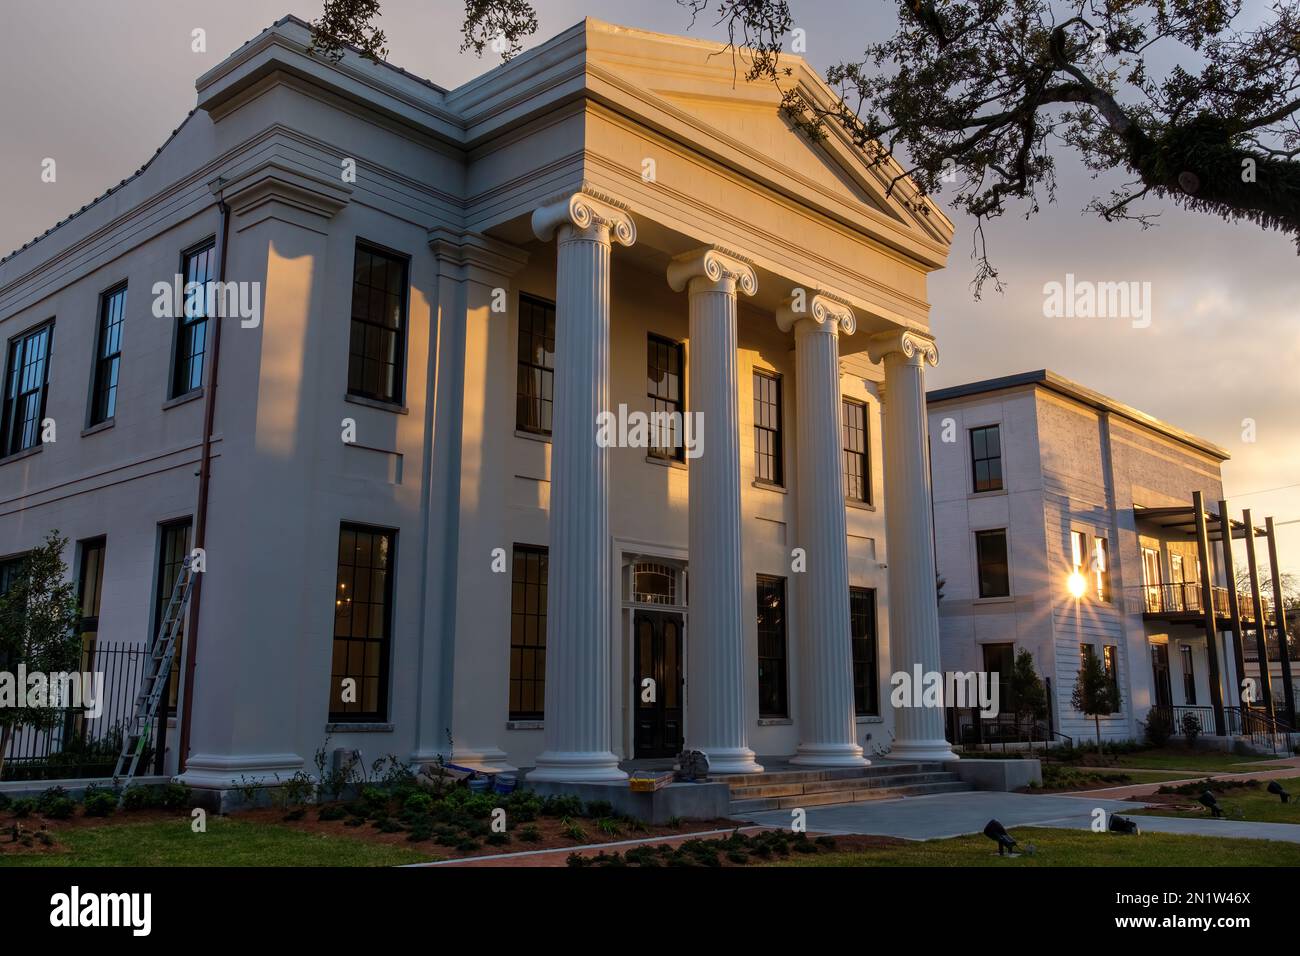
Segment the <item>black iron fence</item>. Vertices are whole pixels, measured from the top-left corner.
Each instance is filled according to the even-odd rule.
[[[1054,730],[1050,723],[1036,720],[1022,720],[1011,714],[1002,714],[992,717],[983,717],[978,708],[953,706],[945,709],[945,731],[947,740],[952,744],[970,749],[1001,746],[1004,750],[1008,744],[1058,743],[1069,746],[1073,744],[1073,739]]]
[[[121,642],[100,642],[84,657],[82,670],[94,674],[102,674],[102,691],[94,709],[83,706],[65,708],[54,726],[47,729],[17,727],[6,747],[1,780],[46,779],[64,779],[111,776],[121,749],[124,730],[134,718],[135,698],[145,672],[147,649],[144,645]],[[152,762],[153,748],[150,744],[140,766],[147,766]]]
[[[1223,710],[1225,734],[1230,737],[1245,737],[1257,747],[1284,755],[1290,753],[1289,735],[1293,730],[1283,721],[1269,718],[1264,709],[1249,707],[1225,706]],[[1216,734],[1216,721],[1213,707],[1206,705],[1173,705],[1152,707],[1146,722],[1163,721],[1172,736],[1193,737]]]

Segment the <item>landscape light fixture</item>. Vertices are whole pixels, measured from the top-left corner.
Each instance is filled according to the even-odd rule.
[[[1067,585],[1070,595],[1076,600],[1081,598],[1085,592],[1087,587],[1087,582],[1083,575],[1075,570],[1069,577],[1067,581]]]
[[[1218,818],[1223,816],[1223,809],[1219,804],[1214,794],[1208,788],[1201,793],[1199,798],[1199,802],[1211,811],[1214,818]]]
[[[1270,780],[1267,786],[1267,791],[1271,794],[1279,796],[1281,803],[1289,803],[1289,793],[1275,780]]]
[[[990,819],[983,831],[984,835],[998,844],[998,855],[1002,856],[1005,852],[1015,855],[1014,851],[1018,844],[1010,835],[1004,826],[997,819]]]
[[[1109,824],[1109,830],[1116,833],[1140,835],[1140,830],[1136,821],[1122,817],[1117,814],[1111,814]]]

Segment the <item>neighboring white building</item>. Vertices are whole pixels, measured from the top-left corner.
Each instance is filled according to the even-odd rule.
[[[925,277],[946,259],[952,224],[902,184],[836,133],[815,144],[792,129],[773,85],[740,83],[717,45],[586,21],[453,91],[348,52],[339,63],[308,55],[308,26],[286,17],[197,80],[198,107],[142,171],[0,264],[0,339],[21,369],[9,373],[0,474],[0,558],[25,552],[54,527],[75,542],[66,558],[95,602],[97,640],[145,642],[180,562],[201,534],[205,555],[190,702],[181,683],[177,713],[193,712],[183,779],[210,789],[307,768],[321,743],[429,762],[440,754],[483,768],[536,767],[538,779],[617,779],[619,760],[703,748],[719,770],[755,770],[755,752],[819,765],[858,766],[879,747],[916,759],[948,756],[938,711],[888,709],[890,669],[939,668],[925,434],[923,366],[935,361]],[[620,410],[693,413],[690,449],[605,448],[597,439],[599,416]],[[187,279],[232,282],[242,318],[155,317],[155,285]],[[834,95],[797,56],[787,84],[813,105]],[[199,490],[209,408],[215,415],[207,505]],[[171,731],[166,768],[177,769],[179,730]],[[56,422],[57,441],[40,441],[42,420]]]
[[[1070,703],[1085,646],[1100,656],[1118,684],[1122,705],[1118,713],[1101,719],[1101,733],[1107,740],[1142,738],[1149,709],[1156,704],[1172,707],[1177,718],[1192,712],[1208,736],[1217,729],[1202,587],[1211,591],[1220,703],[1227,708],[1226,735],[1242,734],[1237,674],[1257,671],[1239,666],[1242,627],[1246,628],[1246,661],[1253,659],[1251,597],[1239,596],[1241,624],[1233,633],[1219,519],[1224,449],[1046,370],[937,390],[927,394],[938,567],[944,583],[940,611],[944,669],[1004,671],[1018,650],[1029,650],[1050,688],[1051,728],[1078,741],[1095,738],[1094,722],[1075,711]],[[1204,503],[1209,580],[1203,576],[1193,498],[1199,492]],[[1246,525],[1234,520],[1231,545],[1241,550]],[[1076,572],[1084,579],[1081,597],[1071,596],[1070,578]],[[1271,601],[1266,600],[1264,618],[1272,626]],[[1284,716],[1279,688],[1277,713]]]

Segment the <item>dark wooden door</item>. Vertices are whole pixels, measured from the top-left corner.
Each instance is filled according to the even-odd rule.
[[[683,740],[682,674],[682,615],[674,612],[637,610],[634,617],[634,638],[633,699],[636,705],[634,752],[635,758],[671,757],[679,754]],[[647,678],[654,684],[646,685]]]

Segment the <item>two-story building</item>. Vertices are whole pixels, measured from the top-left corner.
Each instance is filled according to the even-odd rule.
[[[772,85],[739,83],[716,45],[586,21],[454,90],[347,51],[339,62],[311,55],[308,25],[285,17],[197,80],[198,107],[140,172],[0,263],[0,338],[7,349],[0,477],[0,557],[18,557],[54,528],[66,535],[95,641],[143,644],[156,630],[182,561],[200,547],[206,563],[192,600],[163,767],[214,790],[307,769],[322,743],[427,763],[440,755],[482,769],[527,768],[540,780],[618,780],[624,760],[703,749],[717,772],[758,770],[757,752],[816,766],[863,766],[875,750],[914,760],[950,757],[939,712],[886,706],[890,670],[938,667],[923,371],[936,360],[925,278],[945,263],[952,225],[934,208],[833,129],[817,143],[797,132]],[[788,57],[789,87],[813,107],[835,96],[800,58]]]

